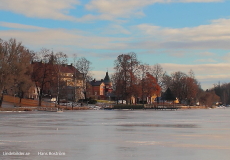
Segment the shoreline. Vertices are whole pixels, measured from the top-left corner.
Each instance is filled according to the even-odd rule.
[[[14,103],[3,101],[2,106],[0,109],[0,112],[20,112],[37,111],[41,111],[43,110],[39,110],[39,108],[44,108],[44,110],[43,111],[54,110],[58,109],[56,108],[58,107],[45,106],[47,107],[33,106],[18,106],[14,107]],[[87,106],[79,107],[73,107],[73,108],[70,106],[59,106],[58,108],[62,110],[63,111],[80,110],[93,110]],[[212,107],[200,106],[184,106],[180,105],[182,106],[178,106],[179,110],[197,109],[213,109],[217,108],[216,106]],[[137,110],[139,109],[134,109]]]
[[[56,110],[57,108],[55,107],[9,107],[5,108],[7,107],[2,107],[1,109],[0,107],[0,112],[4,112],[8,113],[13,112],[27,112],[32,111],[39,112],[43,111],[44,112],[49,112],[50,108],[52,110]],[[217,107],[211,107],[213,108],[202,106],[194,106],[190,107],[186,106],[182,106],[177,110],[187,110],[204,109],[217,109]],[[58,108],[61,109],[61,111],[68,111],[85,110],[93,110],[87,107],[74,107],[72,110],[72,107],[65,107],[62,106]],[[47,110],[38,110],[38,108],[45,108],[43,109],[47,108]],[[144,110],[142,109],[134,109],[137,110]]]

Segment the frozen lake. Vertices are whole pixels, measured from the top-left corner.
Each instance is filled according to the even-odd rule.
[[[49,112],[34,112],[12,113],[6,113],[0,112],[0,160],[16,159],[37,160],[44,159],[60,160],[64,159],[75,160],[153,160],[218,160],[216,159],[226,160],[230,160],[230,109],[223,109],[191,110],[166,111],[145,110],[123,111],[110,111],[98,110],[66,112],[61,113]]]

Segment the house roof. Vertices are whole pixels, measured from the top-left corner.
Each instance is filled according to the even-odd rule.
[[[96,81],[95,79],[89,83],[93,86],[99,86],[103,83],[106,84],[110,84],[111,82],[110,78],[108,74],[108,72],[106,72],[105,78],[100,80],[101,81]]]
[[[102,81],[96,81],[95,79],[89,83],[93,86],[99,86],[103,83],[105,83],[101,80]]]
[[[74,66],[70,65],[61,65],[60,67],[60,71],[63,73],[74,73],[79,74],[80,73]]]
[[[80,74],[80,73],[73,65],[69,65],[63,64],[62,65],[49,63],[35,62],[31,63],[35,66],[38,66],[45,65],[49,67],[51,67],[56,70],[59,69],[60,69],[60,72],[65,73],[73,73]],[[58,68],[59,67],[61,68]]]

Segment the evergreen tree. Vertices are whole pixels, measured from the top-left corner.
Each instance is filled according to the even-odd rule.
[[[168,101],[172,101],[176,100],[176,98],[170,89],[171,88],[167,88],[167,89],[163,96],[163,99]]]

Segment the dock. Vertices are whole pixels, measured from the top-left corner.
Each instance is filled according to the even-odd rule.
[[[148,104],[144,105],[144,107],[145,111],[147,109],[162,110],[176,110],[181,108],[175,105],[167,104],[168,105],[156,104]]]

